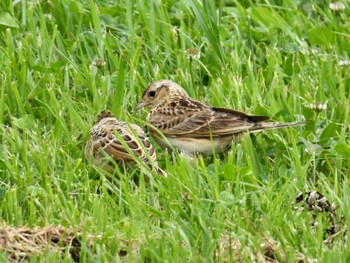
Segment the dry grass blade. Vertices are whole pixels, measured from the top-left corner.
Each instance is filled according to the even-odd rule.
[[[0,228],[0,250],[6,252],[8,256],[8,260],[15,262],[27,259],[34,254],[41,254],[47,251],[51,251],[55,253],[63,253],[68,250],[73,260],[78,261],[80,252],[80,239],[82,235],[81,230],[67,229],[60,226],[53,227],[49,226],[43,228],[39,228],[15,227],[3,225]],[[88,240],[89,243],[92,240]]]

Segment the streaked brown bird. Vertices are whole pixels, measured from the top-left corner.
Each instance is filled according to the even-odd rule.
[[[160,80],[149,84],[142,94],[142,98],[136,109],[147,107],[150,111],[147,117],[147,122],[153,126],[150,129],[150,133],[162,147],[166,147],[170,145],[178,150],[187,154],[192,154],[196,152],[204,154],[212,154],[213,150],[219,152],[226,150],[236,136],[246,132],[253,132],[270,129],[302,125],[304,123],[296,122],[285,123],[273,122],[265,122],[271,117],[265,116],[252,116],[245,113],[229,109],[212,107],[194,99],[190,98],[184,89],[176,83],[169,80]]]
[[[104,110],[97,117],[96,123],[90,131],[90,137],[85,148],[85,155],[88,160],[92,160],[94,165],[99,166],[104,165],[108,156],[114,159],[119,164],[124,162],[130,164],[135,164],[137,159],[144,163],[156,171],[158,174],[166,176],[166,173],[158,167],[156,159],[157,159],[155,149],[141,128],[135,124],[129,124],[125,122],[118,121],[110,111]]]

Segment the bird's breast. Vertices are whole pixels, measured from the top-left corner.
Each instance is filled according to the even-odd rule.
[[[212,154],[214,150],[214,152],[221,152],[225,150],[232,140],[232,136],[218,137],[212,139],[208,138],[201,138],[179,137],[166,137],[167,141],[164,139],[157,136],[155,139],[163,148],[169,148],[169,144],[174,148],[178,149],[179,151],[187,153],[192,154],[197,152],[203,154]]]

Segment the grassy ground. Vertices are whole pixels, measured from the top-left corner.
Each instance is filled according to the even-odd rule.
[[[343,234],[350,220],[349,205],[350,147],[349,143],[350,79],[349,66],[350,39],[349,4],[345,4],[345,10],[331,11],[327,1],[203,1],[158,1],[154,0],[88,1],[79,0],[21,1],[4,0],[0,4],[0,141],[0,210],[2,225],[35,227],[58,226],[82,230],[80,262],[146,261],[155,262],[204,262],[208,261],[261,262],[270,257],[280,261],[293,262],[300,260],[323,262],[349,262],[350,247]],[[142,124],[147,113],[132,111],[148,82],[163,78],[171,79],[179,83],[194,97],[216,106],[227,107],[255,114],[269,115],[276,121],[307,121],[306,126],[263,132],[252,137],[244,136],[226,155],[199,159],[192,163],[178,154],[173,156],[157,148],[161,167],[170,175],[167,179],[148,174],[152,179],[150,185],[135,186],[130,179],[136,170],[124,175],[120,180],[97,172],[84,161],[83,148],[96,115],[101,109],[110,108],[119,119]],[[334,212],[299,211],[293,203],[297,194],[317,190],[337,206]],[[32,256],[33,261],[58,260],[61,255],[49,250]],[[332,219],[341,232],[333,238],[326,232]],[[65,261],[70,262],[68,250],[63,255]],[[318,111],[313,108],[325,105],[327,109]],[[6,252],[0,252],[2,261],[6,259]],[[200,59],[192,55],[200,51]],[[303,200],[299,206],[307,206]]]

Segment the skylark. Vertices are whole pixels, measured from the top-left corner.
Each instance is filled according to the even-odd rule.
[[[185,90],[177,84],[169,80],[160,80],[152,83],[146,88],[142,95],[142,99],[135,109],[139,109],[146,107],[151,108],[147,118],[147,122],[152,125],[150,132],[157,142],[163,147],[171,146],[187,154],[192,154],[196,152],[204,154],[210,154],[214,151],[219,152],[226,150],[236,136],[245,132],[250,132],[276,128],[301,125],[303,123],[293,122],[289,123],[265,122],[270,118],[266,116],[250,116],[245,113],[229,109],[212,107],[189,97]]]
[[[104,110],[97,117],[96,123],[90,131],[90,138],[87,143],[85,149],[85,155],[87,159],[93,161],[94,165],[99,166],[104,165],[108,156],[114,159],[119,164],[123,162],[131,164],[134,164],[136,159],[138,159],[154,169],[158,174],[166,176],[166,173],[157,166],[156,158],[156,154],[153,146],[150,142],[141,128],[135,124],[127,124],[126,122],[118,121],[110,111]]]

